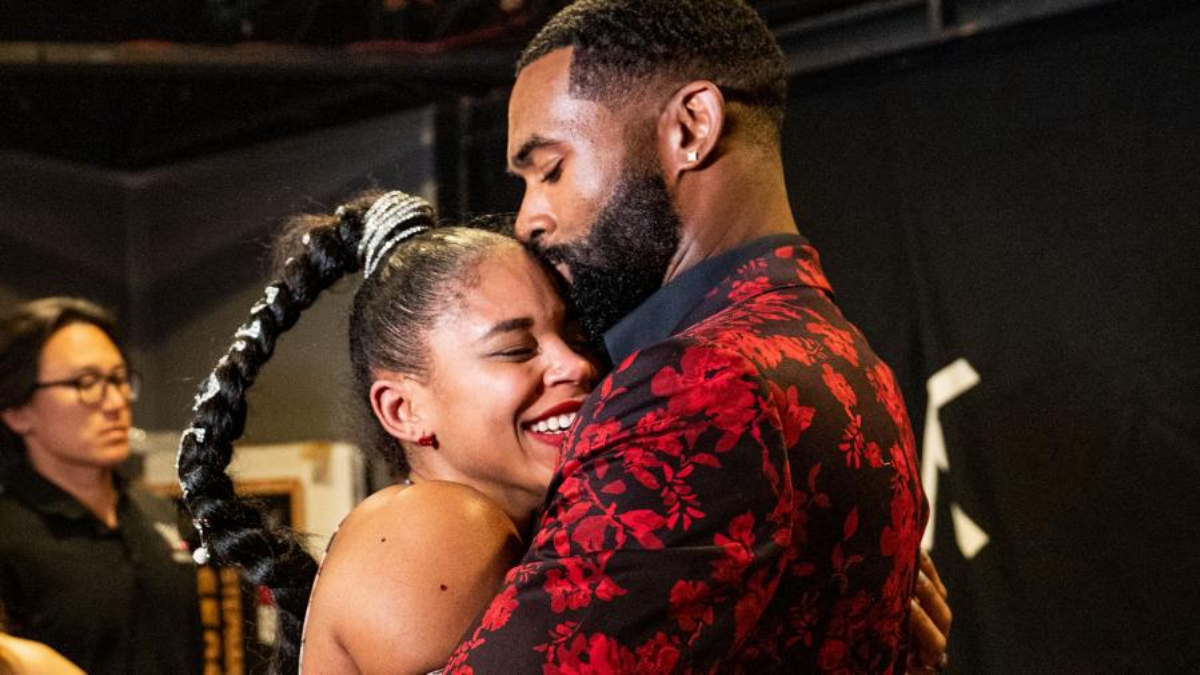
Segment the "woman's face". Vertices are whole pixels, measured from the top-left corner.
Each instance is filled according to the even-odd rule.
[[[447,303],[448,307],[426,337],[431,353],[431,369],[422,386],[422,399],[414,400],[424,428],[437,434],[439,449],[424,448],[415,468],[424,477],[468,484],[493,498],[517,519],[526,516],[540,504],[557,463],[566,432],[597,377],[596,365],[573,348],[583,339],[578,327],[566,317],[565,307],[542,267],[516,243],[499,247],[482,260],[464,287]]]
[[[52,477],[56,472],[84,468],[110,469],[125,460],[129,453],[129,431],[132,423],[130,404],[114,386],[107,386],[103,398],[94,405],[82,404],[77,391],[72,385],[39,387],[26,405],[3,412],[5,423],[24,439],[30,461],[39,471]],[[118,348],[100,328],[86,323],[74,323],[63,327],[53,334],[43,347],[39,360],[38,383],[69,382],[86,375],[107,377],[126,374],[126,363]]]

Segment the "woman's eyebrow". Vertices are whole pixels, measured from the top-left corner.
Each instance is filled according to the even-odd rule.
[[[504,320],[492,326],[479,340],[482,341],[502,333],[506,333],[529,329],[534,325],[533,319],[528,317],[522,317]]]
[[[72,380],[90,376],[95,377],[104,377],[127,370],[125,364],[123,364],[109,370],[105,370],[99,367],[91,365],[80,366],[76,368],[67,369],[67,374],[60,377],[52,378],[57,381]]]

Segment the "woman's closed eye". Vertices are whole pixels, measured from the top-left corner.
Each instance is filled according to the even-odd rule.
[[[517,345],[509,345],[496,350],[490,353],[490,356],[510,360],[524,360],[531,358],[537,354],[539,350],[536,343],[524,343]]]

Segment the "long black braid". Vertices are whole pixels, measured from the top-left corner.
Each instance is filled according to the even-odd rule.
[[[271,283],[198,393],[191,424],[180,440],[177,468],[185,502],[203,539],[196,562],[213,561],[242,568],[247,582],[271,589],[279,617],[272,672],[297,672],[303,623],[317,565],[293,530],[270,523],[256,504],[236,497],[233,481],[226,471],[233,457],[233,442],[243,434],[247,411],[246,394],[274,350],[276,341],[331,284],[363,267],[364,217],[378,196],[369,193],[339,208],[335,217],[303,216],[295,220],[289,234],[298,251],[285,262],[279,279]],[[485,253],[500,244],[517,245],[501,235],[471,229],[442,227],[415,235],[391,249],[356,293],[350,324],[351,354],[357,398],[369,412],[368,392],[378,369],[422,375],[427,368],[424,334],[443,304],[451,282],[459,283]],[[376,433],[371,446],[399,475],[408,471],[404,450],[396,440],[384,435],[368,412],[366,422]],[[403,214],[395,232],[417,225],[433,226],[432,210]]]

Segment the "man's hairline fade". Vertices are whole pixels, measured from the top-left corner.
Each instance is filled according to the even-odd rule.
[[[698,54],[678,57],[664,56],[655,63],[644,60],[619,68],[601,56],[608,46],[587,44],[588,34],[580,24],[605,6],[621,8],[635,3],[619,0],[582,0],[562,10],[530,41],[518,60],[516,70],[518,76],[530,65],[564,49],[572,49],[568,93],[573,97],[594,102],[620,114],[653,92],[666,92],[655,97],[653,108],[658,110],[681,88],[692,82],[709,80],[721,91],[727,105],[743,109],[750,133],[757,140],[778,148],[786,105],[786,77],[782,52],[759,15],[747,5],[740,3],[745,11],[742,20],[750,22],[765,41],[758,46],[765,49],[748,59],[767,71],[758,85],[747,89],[725,80],[714,66]]]

